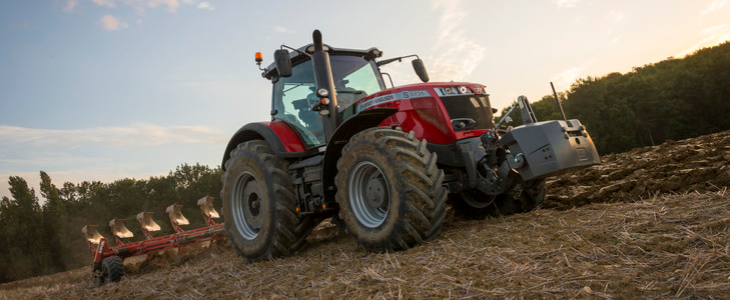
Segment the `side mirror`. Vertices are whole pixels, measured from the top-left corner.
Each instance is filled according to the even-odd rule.
[[[278,73],[280,77],[288,77],[292,75],[292,69],[290,55],[288,50],[284,49],[279,49],[274,52],[275,65]]]
[[[423,82],[428,82],[430,79],[426,69],[423,62],[420,58],[412,60],[412,63],[414,70],[418,76],[422,81]]]

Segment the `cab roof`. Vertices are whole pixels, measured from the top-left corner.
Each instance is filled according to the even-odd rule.
[[[340,55],[363,56],[367,60],[373,60],[382,56],[382,52],[375,47],[370,48],[366,50],[355,49],[337,48],[331,47],[324,43],[324,50],[331,55]],[[309,59],[311,54],[314,53],[314,44],[308,44],[297,49],[297,51],[290,51],[290,57],[292,62],[292,66],[294,66]],[[278,73],[274,63],[272,63],[264,69],[262,76],[267,79],[278,78]],[[307,53],[309,55],[302,54],[301,52]]]

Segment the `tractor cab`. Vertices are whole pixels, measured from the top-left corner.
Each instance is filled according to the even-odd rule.
[[[262,74],[273,82],[272,105],[272,119],[285,122],[295,129],[308,149],[326,144],[326,139],[323,127],[325,115],[316,109],[321,100],[316,94],[316,84],[313,69],[313,64],[306,51],[310,51],[311,46],[305,46],[294,52],[291,57],[291,75],[284,77],[277,74],[277,69],[273,64]],[[375,62],[373,53],[380,53],[375,47],[366,51],[356,50],[335,49],[328,47],[330,54],[330,61],[337,102],[337,120],[341,123],[355,114],[355,103],[362,98],[385,89],[385,85]]]

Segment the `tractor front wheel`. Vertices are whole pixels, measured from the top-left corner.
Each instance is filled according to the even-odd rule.
[[[442,185],[444,174],[436,165],[436,155],[426,149],[426,142],[416,139],[412,133],[408,134],[388,128],[378,127],[365,130],[353,136],[343,150],[343,154],[338,163],[338,173],[336,177],[337,194],[336,198],[340,208],[340,215],[350,232],[360,244],[370,251],[388,251],[406,249],[432,238],[439,232],[445,213],[446,190]]]
[[[224,227],[231,243],[239,254],[249,261],[259,261],[271,258],[291,255],[303,247],[308,233],[316,225],[310,217],[299,217],[296,211],[297,201],[292,181],[288,171],[288,163],[283,159],[275,155],[269,144],[261,139],[240,143],[231,153],[231,157],[225,164],[226,172],[223,176],[223,184],[222,197],[224,201],[223,213],[226,221]]]

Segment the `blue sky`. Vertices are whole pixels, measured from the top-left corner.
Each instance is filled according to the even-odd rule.
[[[39,170],[47,171],[58,186],[67,181],[101,180],[107,182],[127,177],[142,178],[163,175],[182,163],[218,166],[228,139],[242,124],[269,119],[270,83],[261,78],[252,58],[255,52],[263,52],[266,66],[272,61],[272,52],[283,43],[297,47],[310,42],[312,29],[320,29],[329,45],[346,48],[379,47],[387,57],[416,54],[423,58],[433,81],[467,81],[486,84],[495,107],[505,107],[522,93],[534,101],[549,93],[549,81],[554,81],[558,90],[567,90],[574,79],[620,72],[672,56],[679,57],[730,38],[730,0],[602,1],[576,0],[495,1],[310,1],[89,0],[57,0],[41,1],[7,0],[0,2],[0,196],[9,196],[7,177],[13,175],[22,176],[37,188]],[[418,82],[407,64],[387,66],[396,84]]]

